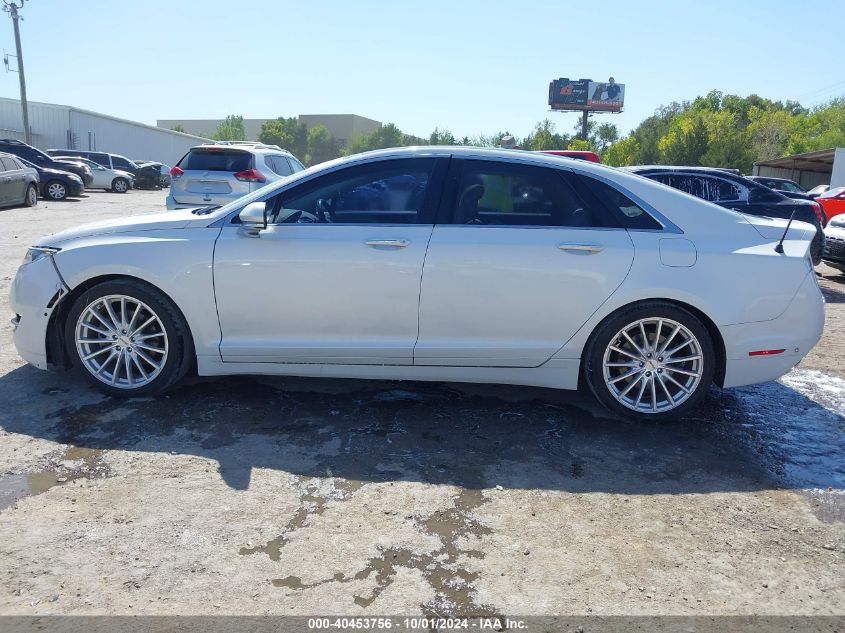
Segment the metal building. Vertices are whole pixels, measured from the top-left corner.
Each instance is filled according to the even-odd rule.
[[[832,148],[756,162],[753,168],[753,175],[790,179],[808,190],[818,185],[828,184],[831,188],[845,186],[845,148]]]
[[[132,159],[149,159],[172,165],[176,163],[191,147],[211,140],[203,137],[178,132],[69,106],[28,101],[28,110],[32,144],[40,149],[70,149],[91,150],[119,154]],[[0,97],[0,137],[24,140],[20,100]]]

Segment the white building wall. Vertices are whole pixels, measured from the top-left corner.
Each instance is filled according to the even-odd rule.
[[[148,125],[62,105],[29,102],[29,119],[33,145],[41,149],[76,149],[93,150],[124,155],[131,159],[149,159],[173,165],[192,147],[210,140],[200,137],[176,132]],[[16,99],[0,98],[0,137],[24,140],[20,102]]]

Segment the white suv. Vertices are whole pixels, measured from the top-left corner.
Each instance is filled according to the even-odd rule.
[[[167,197],[167,209],[176,209],[225,204],[266,185],[304,169],[302,163],[289,152],[274,145],[244,142],[219,142],[192,147],[170,171],[171,179],[170,193]]]

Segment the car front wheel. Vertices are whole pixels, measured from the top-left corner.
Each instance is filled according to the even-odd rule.
[[[57,181],[52,181],[47,183],[45,189],[48,197],[52,200],[60,201],[66,199],[68,195],[68,190],[64,183]]]
[[[98,284],[81,295],[73,305],[65,325],[67,352],[77,370],[98,388],[110,395],[128,397],[157,394],[175,384],[187,372],[192,350],[187,324],[176,306],[161,291],[134,280],[117,280]]]
[[[127,180],[123,178],[116,178],[112,183],[112,191],[119,193],[126,193],[129,188],[129,184]]]
[[[584,376],[594,394],[606,407],[622,416],[644,421],[664,421],[678,419],[699,404],[707,393],[715,372],[715,354],[712,339],[705,325],[692,313],[674,304],[662,302],[648,302],[625,309],[612,316],[599,326],[585,351]]]

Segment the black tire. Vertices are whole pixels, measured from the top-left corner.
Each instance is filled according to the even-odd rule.
[[[661,422],[678,420],[699,405],[708,392],[715,373],[716,355],[711,335],[700,319],[686,309],[666,301],[647,301],[624,308],[606,318],[594,331],[585,349],[582,365],[583,379],[599,401],[612,412],[629,419],[648,422]],[[632,368],[605,368],[605,353],[627,361],[629,357],[609,350],[609,345],[620,348],[620,342],[631,351],[631,345],[619,335],[623,329],[643,319],[667,319],[682,325],[691,336],[695,338],[700,350],[701,361],[684,363],[677,361],[664,365],[662,355],[658,364],[656,353],[640,360],[631,359]],[[638,391],[645,381],[649,394],[652,386],[660,399],[666,403],[665,407],[652,411],[636,410],[623,404],[612,391],[605,376],[605,372],[620,372],[610,375],[608,380],[619,378],[621,373],[639,372],[616,383],[620,392],[633,381],[632,392]],[[652,346],[643,345],[641,337],[634,340],[644,351],[659,352],[671,330],[665,331],[674,325],[663,323],[652,326],[646,325],[646,340]],[[677,375],[682,382],[690,379],[674,372],[689,369],[701,375],[688,394],[678,391],[674,395],[680,402],[674,406],[668,394],[662,390],[661,383],[669,385],[669,392],[679,389],[665,379]],[[681,352],[689,355],[681,358],[694,357],[687,350]],[[650,336],[659,337],[658,341],[649,341]],[[675,339],[671,346],[684,339]],[[664,369],[670,366],[675,370]]]
[[[128,179],[118,177],[113,180],[111,190],[116,193],[127,193],[130,187]]]
[[[24,207],[33,207],[37,205],[38,195],[37,188],[35,184],[30,184],[27,188],[24,200]]]
[[[91,287],[78,297],[71,308],[64,324],[64,337],[67,355],[76,371],[97,388],[109,395],[119,397],[132,397],[156,395],[175,385],[188,371],[194,360],[194,349],[188,326],[181,312],[171,300],[157,288],[135,279],[118,279],[101,283]],[[146,304],[158,318],[167,336],[167,356],[158,374],[148,382],[138,387],[119,387],[113,386],[96,377],[83,362],[76,343],[76,327],[84,310],[99,299],[111,295],[123,295]]]
[[[47,198],[56,201],[64,201],[68,196],[68,188],[66,184],[57,180],[49,181],[43,187]]]

